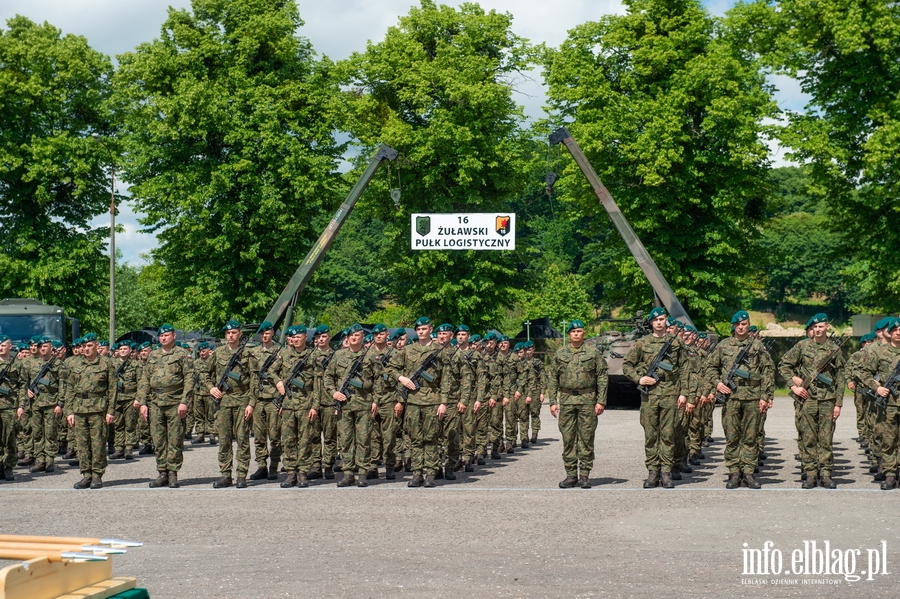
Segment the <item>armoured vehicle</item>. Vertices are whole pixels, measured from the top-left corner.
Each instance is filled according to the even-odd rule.
[[[80,336],[80,321],[66,316],[62,307],[49,305],[35,299],[14,298],[0,299],[0,334],[9,336],[13,343],[28,342],[33,335],[47,336],[52,340],[67,342],[66,333],[66,324],[70,325],[71,339]]]

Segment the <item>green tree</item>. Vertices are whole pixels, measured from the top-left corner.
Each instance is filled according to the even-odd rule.
[[[170,9],[159,38],[119,57],[120,65],[114,80],[115,96],[123,123],[126,173],[137,208],[147,215],[141,222],[157,234],[159,245],[151,254],[165,269],[167,284],[179,291],[180,313],[191,316],[184,326],[218,326],[228,317],[261,320],[320,232],[314,225],[323,207],[336,207],[340,180],[334,172],[341,148],[335,143],[332,110],[338,92],[328,59],[317,60],[309,42],[293,34],[302,24],[295,3],[281,0],[193,0],[191,11]]]
[[[577,275],[563,273],[554,263],[547,267],[542,278],[542,283],[540,287],[528,292],[524,302],[526,316],[530,319],[545,317],[550,317],[550,321],[553,326],[559,328],[561,322],[576,319],[587,321],[593,320],[593,311],[588,294]]]
[[[514,255],[506,252],[432,251],[412,252],[409,247],[410,212],[465,212],[502,210],[505,201],[518,196],[525,187],[524,146],[520,125],[524,117],[512,98],[511,84],[517,75],[529,67],[532,51],[528,43],[511,32],[511,17],[467,2],[456,9],[425,0],[393,26],[380,43],[369,43],[366,52],[355,54],[342,64],[349,92],[345,96],[348,109],[347,128],[368,152],[380,143],[387,143],[401,152],[402,211],[397,213],[385,199],[384,180],[377,183],[363,210],[389,224],[392,293],[406,306],[437,319],[483,327],[494,322],[511,299],[510,289],[517,284]]]
[[[91,219],[109,209],[109,179],[103,167],[109,163],[108,153],[90,134],[109,134],[111,117],[105,107],[112,70],[110,59],[90,48],[84,37],[70,35],[62,36],[60,30],[47,23],[39,25],[20,15],[7,21],[7,29],[0,29],[0,236],[0,297],[32,297],[65,307],[69,314],[82,320],[84,327],[102,330],[108,321],[104,308],[109,295],[105,292],[108,276],[103,252],[108,230],[90,228]]]
[[[701,324],[710,321],[741,287],[744,277],[753,270],[752,242],[765,207],[767,154],[760,119],[773,114],[775,108],[756,61],[729,40],[727,23],[709,16],[698,0],[626,0],[627,15],[610,16],[575,27],[561,47],[546,56],[545,78],[554,119],[571,123],[570,130],[690,314]],[[651,288],[573,163],[565,168],[567,197],[580,208],[587,236],[603,241],[606,254],[593,261],[592,283],[603,283],[608,300],[642,308],[651,297]]]

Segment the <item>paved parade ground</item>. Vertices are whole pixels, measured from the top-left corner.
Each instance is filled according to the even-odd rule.
[[[721,420],[716,410],[714,439],[703,465],[673,490],[643,490],[643,440],[636,410],[608,410],[599,420],[592,490],[556,488],[563,475],[559,432],[545,405],[540,443],[450,481],[439,481],[437,489],[407,488],[408,472],[393,481],[370,481],[370,487],[337,489],[332,481],[312,481],[310,489],[282,489],[272,481],[252,482],[249,489],[214,490],[211,485],[217,477],[216,447],[186,444],[181,490],[147,488],[155,472],[153,456],[110,463],[102,490],[72,490],[79,471],[66,465],[53,474],[31,475],[19,467],[16,483],[0,483],[1,520],[4,533],[119,537],[144,541],[147,545],[115,559],[115,575],[134,576],[154,599],[308,597],[781,597],[896,597],[900,570],[900,491],[880,492],[857,445],[852,399],[847,401],[835,435],[835,490],[801,490],[791,403],[778,397],[767,424],[769,459],[760,473],[763,490],[725,490]],[[765,548],[765,564],[780,568],[781,574],[746,573],[748,550]],[[828,541],[830,569],[851,574],[815,574],[818,563],[811,563]]]

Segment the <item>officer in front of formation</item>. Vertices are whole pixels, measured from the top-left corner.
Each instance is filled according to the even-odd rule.
[[[557,351],[547,366],[547,385],[551,414],[559,419],[559,427],[563,442],[563,460],[567,477],[558,484],[562,488],[571,488],[577,485],[584,489],[591,488],[589,476],[593,466],[595,433],[598,419],[605,409],[608,380],[608,364],[595,346],[584,344],[585,324],[579,320],[572,320],[566,328],[570,343]]]

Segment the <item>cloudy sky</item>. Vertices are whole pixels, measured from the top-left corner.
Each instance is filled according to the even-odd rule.
[[[190,0],[3,0],[0,4],[0,19],[3,23],[18,13],[38,22],[47,21],[67,33],[85,36],[93,48],[113,57],[133,49],[137,44],[157,38],[169,7],[188,8]],[[365,50],[367,41],[380,41],[388,27],[397,23],[399,16],[407,14],[415,0],[333,0],[329,2],[298,1],[301,16],[305,23],[298,33],[311,41],[316,51],[336,60],[348,57],[352,52]],[[596,19],[605,14],[623,14],[621,2],[613,0],[480,0],[481,7],[512,13],[514,32],[534,42],[557,46],[565,39],[567,31],[579,23]],[[155,236],[140,233],[135,215],[127,201],[121,208],[117,219],[125,228],[125,233],[117,235],[116,241],[126,261],[136,264],[143,261],[141,256],[155,246]],[[523,81],[517,90],[517,99],[531,118],[540,116],[544,98],[539,73],[535,73],[531,81]],[[795,82],[779,77],[772,82],[779,88],[778,102],[783,108],[801,109],[805,102]],[[734,4],[734,0],[703,0],[710,12],[720,15]],[[780,151],[775,147],[774,163],[781,163]],[[98,217],[96,225],[108,224],[108,217]],[[443,4],[460,5],[456,0],[442,0]]]

